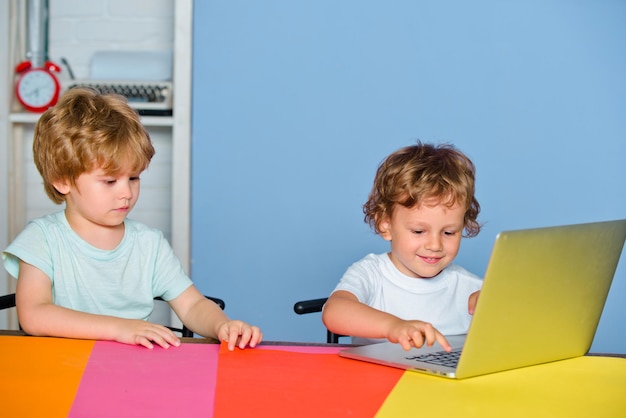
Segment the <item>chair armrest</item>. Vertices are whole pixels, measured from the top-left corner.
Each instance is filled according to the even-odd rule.
[[[294,305],[294,312],[299,315],[317,312],[321,312],[323,307],[327,300],[327,298],[320,298],[318,299],[307,300],[296,302]]]
[[[0,310],[12,308],[16,306],[15,292],[14,294],[9,294],[1,296],[0,297]]]
[[[309,300],[299,301],[295,303],[293,308],[295,313],[300,315],[318,312],[321,312],[328,298],[320,298],[318,299],[313,299]],[[327,343],[338,344],[341,337],[346,337],[345,335],[337,334],[327,330]]]

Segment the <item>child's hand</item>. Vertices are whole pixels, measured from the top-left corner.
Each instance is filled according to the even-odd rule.
[[[473,315],[477,304],[480,293],[480,290],[471,294],[468,301],[468,311],[470,315]]]
[[[451,347],[445,337],[429,323],[417,320],[398,320],[391,325],[387,339],[391,342],[400,344],[404,350],[408,351],[412,347],[420,348],[425,344],[430,347],[436,342],[440,344],[445,351],[451,351]]]
[[[167,327],[141,320],[119,319],[123,322],[119,328],[119,335],[114,339],[118,342],[135,345],[141,345],[150,349],[154,347],[153,342],[166,349],[172,346],[180,346],[180,339],[170,330]]]
[[[219,340],[228,342],[228,349],[232,352],[237,345],[240,349],[244,349],[248,344],[251,347],[255,347],[262,339],[262,334],[260,330],[257,326],[252,326],[240,320],[228,320],[219,326],[217,336]]]

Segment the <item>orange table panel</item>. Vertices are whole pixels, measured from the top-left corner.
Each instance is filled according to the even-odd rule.
[[[57,338],[23,337],[4,337],[0,338],[0,406],[3,416],[9,417],[24,416],[48,417],[53,416],[67,416],[71,408],[86,365],[95,341],[83,340],[73,340]]]

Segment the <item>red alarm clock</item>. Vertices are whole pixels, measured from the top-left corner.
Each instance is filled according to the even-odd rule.
[[[48,61],[40,68],[33,68],[31,61],[25,61],[16,66],[16,73],[20,74],[16,84],[16,94],[19,101],[27,110],[34,112],[42,112],[55,105],[59,98],[61,87],[59,81],[54,73],[60,72],[60,67],[52,62]]]

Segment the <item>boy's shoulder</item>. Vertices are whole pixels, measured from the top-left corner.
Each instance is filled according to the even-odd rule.
[[[378,254],[374,253],[369,253],[367,255],[350,265],[346,271],[346,275],[354,274],[358,276],[370,276],[374,277],[387,276],[393,273],[394,267],[387,253],[382,253]]]
[[[29,220],[29,223],[36,225],[44,229],[57,225],[66,225],[69,227],[63,210],[60,211],[44,215],[40,217]],[[148,234],[153,234],[159,236],[163,236],[162,230],[149,226],[145,223],[128,218],[126,218],[124,222],[125,226],[131,231],[135,233]]]
[[[384,252],[385,253],[370,253],[363,257],[359,262],[366,262],[377,263],[384,262],[390,259],[388,253]]]
[[[354,262],[352,266],[378,266],[389,263],[390,261],[389,257],[387,253],[382,253],[378,254],[374,253],[369,253],[358,261]]]
[[[61,225],[66,223],[64,213],[64,211],[58,211],[52,213],[41,216],[37,218],[30,219],[28,223],[29,224],[35,225],[43,229],[57,225]]]

